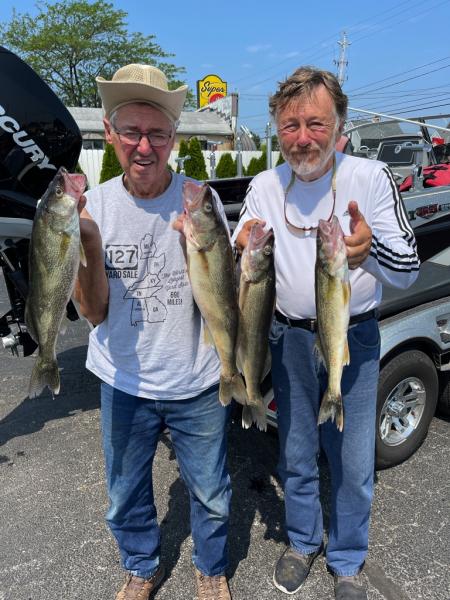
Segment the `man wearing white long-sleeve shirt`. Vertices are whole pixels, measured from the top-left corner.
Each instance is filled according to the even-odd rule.
[[[284,485],[288,547],[277,562],[273,579],[277,588],[289,594],[295,593],[305,581],[313,562],[323,549],[323,522],[319,493],[318,452],[323,447],[331,470],[331,505],[326,560],[335,581],[336,600],[366,600],[367,594],[360,574],[367,554],[369,521],[373,489],[376,399],[379,365],[380,342],[376,311],[381,299],[382,284],[406,289],[415,281],[419,268],[415,239],[391,173],[384,163],[349,156],[335,151],[336,140],[340,137],[346,116],[347,100],[337,80],[331,73],[303,66],[283,83],[270,102],[271,113],[276,123],[281,150],[286,162],[255,177],[249,188],[234,237],[239,251],[246,245],[251,224],[257,220],[273,228],[276,242],[275,257],[277,302],[270,342],[272,355],[272,379],[277,406],[280,441],[279,471]],[[316,231],[319,219],[330,219],[333,214],[337,216],[344,232],[350,273],[351,295],[349,332],[350,365],[344,368],[341,382],[345,421],[342,434],[330,420],[318,427],[317,418],[327,379],[325,368],[317,363],[313,351],[315,341],[316,313],[314,294],[314,269],[316,254]]]

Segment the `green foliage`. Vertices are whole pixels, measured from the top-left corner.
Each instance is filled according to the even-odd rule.
[[[178,158],[184,157],[185,156],[189,154],[189,148],[188,143],[186,140],[182,139],[180,141],[178,154]],[[177,163],[177,167],[176,172],[180,174],[181,168],[180,163]]]
[[[284,163],[285,161],[281,152],[280,153],[275,166],[278,166]]]
[[[275,134],[273,134],[271,138],[272,151],[278,151],[279,149],[279,143],[278,136]]]
[[[8,22],[0,22],[0,43],[16,53],[40,75],[67,106],[101,107],[95,77],[102,76],[109,80],[117,69],[129,63],[141,63],[157,65],[166,73],[172,87],[176,87],[181,83],[175,75],[185,73],[185,69],[159,60],[173,55],[165,53],[155,41],[155,35],[145,36],[140,33],[127,32],[126,11],[115,9],[113,4],[103,0],[62,0],[52,3],[44,0],[36,3],[39,10],[38,15],[32,16],[28,13],[21,14],[14,9],[12,19]]]
[[[245,173],[248,176],[254,176],[259,173],[267,169],[267,158],[266,149],[264,145],[262,145],[263,150],[260,157],[256,158],[256,157],[251,158],[246,170]]]
[[[230,153],[227,152],[222,154],[220,159],[217,165],[216,172],[216,178],[224,178],[235,177],[237,174],[237,166]]]
[[[259,159],[255,157],[252,157],[246,169],[245,170],[245,175],[249,176],[253,176],[259,173],[261,169],[259,167]]]
[[[102,183],[112,178],[122,174],[123,172],[122,168],[116,156],[113,146],[110,144],[106,144],[106,145],[103,157],[102,166],[99,183]]]
[[[261,147],[261,139],[259,135],[252,131],[251,134],[251,136],[254,142],[255,142],[256,148],[257,149],[259,150]]]
[[[189,142],[188,153],[191,158],[185,162],[185,169],[186,175],[195,179],[200,180],[204,180],[208,179],[208,175],[206,169],[205,161],[201,149],[200,141],[196,138],[192,138]]]

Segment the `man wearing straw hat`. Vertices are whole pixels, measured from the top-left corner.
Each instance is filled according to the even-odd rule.
[[[96,326],[90,335],[86,367],[101,379],[101,410],[103,442],[110,505],[106,519],[117,542],[127,577],[115,600],[147,600],[164,578],[164,568],[160,560],[160,534],[153,494],[152,465],[159,437],[164,428],[169,429],[181,473],[190,493],[193,555],[199,600],[231,600],[226,578],[228,521],[231,490],[226,464],[226,411],[218,401],[219,362],[214,350],[203,343],[203,325],[194,304],[178,232],[170,225],[182,210],[182,184],[186,177],[169,172],[167,163],[174,144],[175,132],[187,91],[187,85],[169,92],[166,75],[154,66],[131,64],[119,69],[109,81],[99,77],[97,82],[105,113],[104,123],[107,142],[112,144],[124,173],[89,191],[80,221],[87,266],[80,268],[76,291],[83,315]]]

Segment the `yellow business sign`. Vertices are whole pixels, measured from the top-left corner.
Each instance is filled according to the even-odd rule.
[[[197,100],[198,108],[205,106],[227,95],[227,82],[223,81],[218,75],[211,74],[200,80],[197,81]]]

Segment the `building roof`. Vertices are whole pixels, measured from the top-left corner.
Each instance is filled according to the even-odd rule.
[[[103,112],[102,108],[78,107],[67,107],[72,116],[76,122],[82,134],[85,133],[104,133],[103,120]]]
[[[185,111],[180,114],[180,123],[176,133],[192,136],[207,136],[211,137],[215,135],[226,136],[232,136],[233,132],[229,123],[215,112],[189,112]],[[103,110],[100,108],[78,107],[68,107],[82,134],[95,133],[103,133]]]

